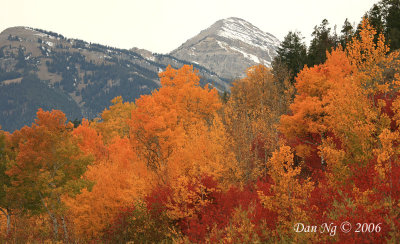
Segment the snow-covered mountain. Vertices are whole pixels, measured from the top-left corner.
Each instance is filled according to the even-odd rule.
[[[232,17],[218,21],[208,28],[202,31],[197,35],[187,41],[178,48],[170,53],[174,57],[191,62],[197,63],[213,71],[223,78],[232,79],[243,77],[247,68],[251,66],[260,63],[270,67],[273,58],[280,43],[276,37],[269,33],[265,32],[248,22],[239,18]]]

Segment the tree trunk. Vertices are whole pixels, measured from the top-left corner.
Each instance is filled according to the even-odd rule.
[[[7,219],[7,227],[6,234],[8,235],[10,232],[11,228],[10,224],[11,226],[11,214],[9,210],[8,209],[4,210],[5,209],[0,208],[0,211],[3,212],[4,216],[5,215]]]
[[[68,238],[69,240],[69,237],[66,224],[65,222],[65,218],[62,216],[61,215],[62,223],[63,223],[64,235],[65,242],[67,243],[69,242]]]
[[[324,172],[326,170],[326,166],[327,166],[325,161],[324,156],[322,153],[321,151],[321,167]],[[324,140],[326,139],[326,136],[324,132],[322,132],[321,135],[321,139]]]
[[[69,239],[68,241],[69,237],[68,232],[64,216],[62,215],[61,214],[62,225],[63,223],[64,237],[66,243],[68,243]],[[58,203],[61,205],[61,201],[59,195],[57,198]]]
[[[58,240],[58,224],[57,220],[55,216],[49,212],[49,214],[53,222],[53,226],[54,230],[53,229],[54,233],[54,236],[55,240]]]
[[[54,215],[48,208],[47,205],[46,205],[41,193],[39,191],[39,195],[41,199],[43,205],[48,213],[50,217],[53,222],[53,226],[54,230],[53,229],[54,235],[55,240],[58,240],[58,224],[57,219]]]

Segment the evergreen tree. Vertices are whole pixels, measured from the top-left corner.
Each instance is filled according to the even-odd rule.
[[[383,3],[387,8],[387,12],[385,20],[386,24],[385,35],[387,40],[388,38],[389,41],[391,50],[395,50],[400,48],[400,0],[384,0]]]
[[[321,26],[315,26],[312,34],[313,38],[310,44],[307,57],[308,59],[308,65],[311,66],[325,62],[326,58],[326,51],[331,51],[332,47],[335,46],[335,42],[334,38],[331,34],[331,27],[330,29],[328,20],[324,19],[320,25]]]
[[[395,50],[400,48],[400,0],[382,0],[377,3],[373,5],[371,9],[363,16],[368,18],[370,23],[374,28],[377,32],[374,39],[375,43],[377,41],[380,34],[384,34],[387,42],[390,46],[391,50]],[[360,29],[360,23],[357,29],[357,35]]]
[[[25,57],[23,48],[20,45],[18,49],[17,63],[15,67],[17,69],[22,69],[26,68],[27,64],[25,60]]]
[[[5,55],[3,49],[4,51],[4,45],[1,49],[0,47],[0,58],[3,58]]]
[[[343,25],[341,30],[340,43],[343,46],[341,47],[345,47],[347,43],[351,40],[355,32],[353,25],[349,22],[347,18],[346,19]]]
[[[295,31],[295,32],[290,31],[285,37],[283,41],[277,51],[277,55],[273,63],[274,68],[280,64],[278,63],[284,64],[290,72],[292,81],[297,73],[303,68],[306,62],[307,54],[306,46],[302,40],[303,38],[300,32]]]

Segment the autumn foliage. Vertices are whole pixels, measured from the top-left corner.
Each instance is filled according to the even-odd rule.
[[[398,52],[390,52],[382,35],[374,42],[375,31],[365,18],[359,34],[344,49],[339,47],[328,53],[326,62],[312,67],[306,67],[297,74],[293,88],[288,75],[280,75],[261,65],[249,68],[246,77],[234,83],[228,101],[222,102],[216,89],[200,86],[200,77],[192,67],[186,65],[179,69],[168,67],[160,75],[161,87],[149,95],[142,96],[133,103],[124,102],[120,96],[112,100],[112,105],[93,121],[85,120],[75,129],[61,111],[46,112],[40,109],[33,124],[12,133],[0,132],[0,239],[12,243],[57,241],[83,243],[167,242],[192,243],[322,243],[329,242],[352,243],[398,243],[400,239],[400,71]],[[308,226],[335,225],[337,229],[310,231],[295,231],[298,223]],[[347,220],[354,228],[347,233],[339,228]]]

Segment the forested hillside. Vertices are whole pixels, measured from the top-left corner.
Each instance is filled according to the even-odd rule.
[[[110,100],[117,96],[121,96],[128,101],[134,101],[142,95],[149,94],[159,87],[158,73],[166,68],[169,64],[176,68],[191,63],[177,59],[169,55],[153,54],[147,59],[132,50],[119,49],[75,39],[68,39],[59,34],[43,30],[24,27],[15,27],[4,30],[0,35],[0,123],[6,131],[14,131],[32,123],[38,108],[42,108],[46,110],[59,109],[63,111],[69,120],[93,119],[98,116],[100,112],[110,105]],[[196,64],[191,64],[200,71],[202,86],[208,83],[223,92],[229,90],[230,84],[213,73]]]

